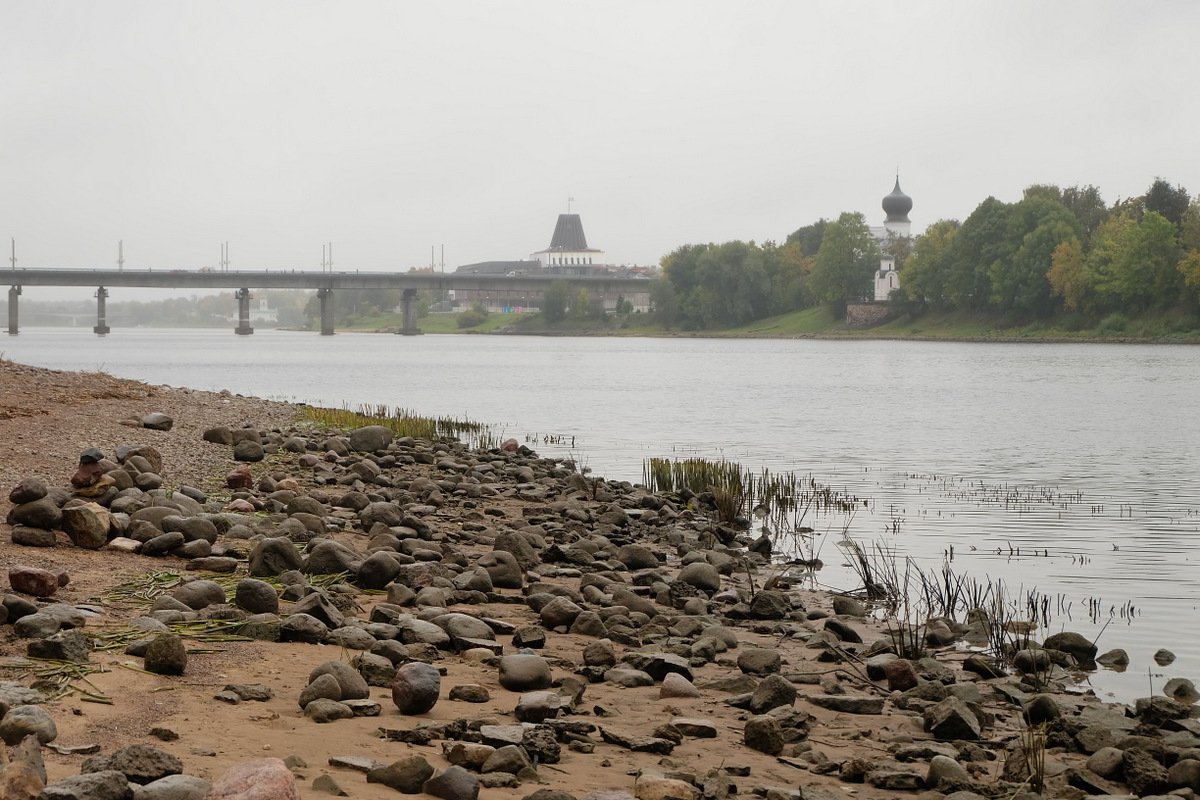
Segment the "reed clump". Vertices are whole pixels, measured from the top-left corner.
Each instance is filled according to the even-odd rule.
[[[363,404],[356,409],[346,408],[337,409],[315,406],[304,406],[304,418],[326,428],[348,430],[369,425],[380,425],[388,428],[398,436],[432,440],[441,439],[458,439],[477,447],[488,448],[498,444],[499,434],[493,426],[467,419],[447,416],[435,417],[420,415],[404,408],[395,408],[385,405],[369,405]]]

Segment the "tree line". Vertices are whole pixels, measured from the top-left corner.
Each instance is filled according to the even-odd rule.
[[[662,324],[690,329],[738,326],[769,316],[831,303],[839,313],[847,303],[872,298],[882,249],[895,258],[901,285],[892,298],[911,310],[926,308],[994,313],[1016,322],[1048,318],[1065,311],[1093,324],[1108,314],[1181,308],[1194,315],[1200,300],[1200,198],[1193,199],[1185,188],[1159,178],[1141,195],[1107,204],[1095,186],[1032,185],[1012,204],[988,196],[963,220],[938,220],[915,238],[876,239],[862,214],[845,212],[832,221],[823,219],[794,231],[783,243],[743,241],[679,247],[662,259],[663,277],[652,289],[653,311]]]

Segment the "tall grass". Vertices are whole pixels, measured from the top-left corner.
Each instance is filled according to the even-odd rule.
[[[346,408],[336,409],[313,406],[304,406],[305,418],[324,427],[345,430],[371,425],[380,425],[391,429],[396,435],[430,440],[443,439],[456,439],[480,448],[494,447],[498,442],[500,434],[493,426],[466,419],[451,417],[430,417],[416,414],[409,410],[381,405],[360,405],[356,411]]]

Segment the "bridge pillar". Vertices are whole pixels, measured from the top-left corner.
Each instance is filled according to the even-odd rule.
[[[334,305],[333,292],[332,288],[320,288],[318,291],[318,297],[320,305],[320,334],[324,336],[330,336],[334,334]]]
[[[250,325],[250,317],[249,308],[250,294],[247,288],[241,288],[235,293],[238,303],[238,325],[235,329],[235,334],[240,335],[249,335],[253,333],[253,329]]]
[[[404,289],[402,295],[402,330],[399,332],[403,335],[419,335],[422,333],[417,326],[417,316],[414,304],[417,292],[415,289]]]
[[[11,335],[17,335],[19,330],[18,326],[19,304],[19,298],[23,289],[19,286],[11,286],[8,295],[8,333]]]
[[[106,300],[108,296],[108,291],[105,287],[101,286],[97,289],[95,296],[97,300],[97,323],[93,330],[98,335],[103,335],[108,334],[111,330],[106,321]]]

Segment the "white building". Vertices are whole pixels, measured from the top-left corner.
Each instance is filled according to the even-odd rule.
[[[877,302],[887,301],[893,291],[899,287],[899,283],[894,256],[890,245],[897,238],[909,238],[911,225],[908,215],[912,208],[913,200],[900,189],[898,175],[892,192],[883,198],[882,207],[886,215],[884,226],[873,226],[869,229],[879,243],[881,254],[880,267],[875,276],[874,299]]]
[[[559,214],[549,247],[531,254],[530,259],[537,260],[548,271],[569,274],[585,274],[592,271],[586,268],[605,264],[605,253],[601,250],[588,247],[579,214]]]

